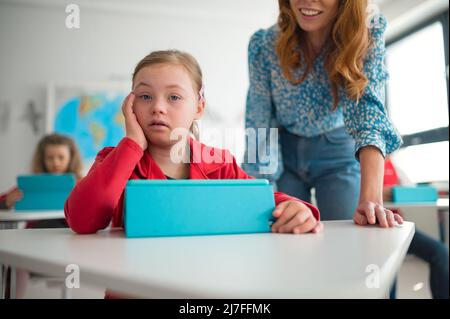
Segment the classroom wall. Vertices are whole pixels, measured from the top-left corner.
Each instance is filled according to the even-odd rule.
[[[65,5],[71,2],[51,0],[32,1],[18,0],[10,1],[0,0],[0,111],[10,108],[9,123],[1,122],[0,135],[1,162],[0,171],[0,193],[15,184],[16,175],[28,172],[31,158],[36,142],[44,134],[46,99],[46,86],[49,81],[82,83],[114,80],[128,81],[137,61],[152,50],[175,48],[188,51],[196,57],[203,68],[208,106],[207,113],[203,126],[210,126],[213,120],[216,127],[231,127],[243,131],[245,99],[248,84],[247,63],[247,47],[250,36],[259,28],[268,27],[277,19],[277,2],[272,0],[220,1],[191,0],[115,1],[76,1],[81,10],[80,29],[66,29],[65,24]],[[25,116],[29,101],[34,101],[36,110],[41,115],[38,130],[34,131]],[[243,153],[243,137],[236,147],[235,154],[239,159]]]

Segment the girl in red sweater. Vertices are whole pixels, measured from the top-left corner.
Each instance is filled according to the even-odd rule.
[[[106,148],[99,152],[95,161],[87,176],[78,183],[67,200],[65,206],[66,221],[75,232],[83,234],[96,232],[107,227],[112,222],[112,227],[123,227],[123,208],[124,192],[127,181],[131,179],[248,179],[252,178],[241,169],[228,151],[206,146],[191,137],[181,136],[174,138],[173,133],[183,131],[195,133],[197,120],[203,115],[205,104],[203,88],[202,72],[196,60],[188,53],[173,50],[153,52],[145,57],[137,64],[132,77],[132,91],[125,99],[122,108],[125,119],[126,135],[116,147]],[[273,232],[298,234],[312,232],[316,233],[322,230],[318,209],[310,204],[282,193],[274,192],[276,207],[273,214],[277,220],[272,226]]]

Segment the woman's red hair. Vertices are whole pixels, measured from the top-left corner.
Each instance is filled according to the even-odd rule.
[[[333,110],[337,107],[339,101],[338,94],[338,89],[343,88],[351,99],[359,100],[369,81],[363,71],[364,59],[371,44],[368,27],[366,25],[368,0],[340,0],[337,17],[332,28],[327,46],[325,65],[332,87],[334,103]],[[305,38],[304,33],[299,26],[290,5],[290,0],[279,0],[280,11],[278,21],[280,32],[276,44],[276,50],[284,76],[293,84],[298,84],[304,81],[312,68],[314,58],[310,55]],[[302,66],[302,61],[305,65],[305,71],[300,78],[294,78],[293,71]]]

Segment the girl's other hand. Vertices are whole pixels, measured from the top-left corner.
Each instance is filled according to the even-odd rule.
[[[287,201],[279,204],[273,212],[273,216],[277,218],[277,221],[272,226],[272,231],[280,233],[290,233],[299,234],[311,232],[316,233],[320,232],[323,228],[323,224],[319,221],[317,221],[312,212],[305,204],[297,201]]]

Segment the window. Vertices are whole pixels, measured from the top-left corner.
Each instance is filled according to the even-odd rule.
[[[410,146],[397,151],[393,156],[395,162],[407,176],[410,181],[414,183],[420,183],[433,182],[448,181],[449,177],[449,142],[440,142],[436,143],[433,143]]]
[[[443,28],[441,22],[437,22],[389,46],[387,50],[387,65],[390,75],[388,86],[388,102],[390,115],[401,135],[408,135],[442,127],[447,127],[449,123],[448,116],[446,72]]]
[[[449,144],[448,139],[449,117],[448,94],[448,34],[448,11],[440,16],[412,30],[387,44],[387,66],[390,76],[387,86],[387,105],[390,116],[394,124],[404,139],[404,147],[393,155],[394,161],[406,174],[412,182],[418,183],[444,181],[449,182]]]

